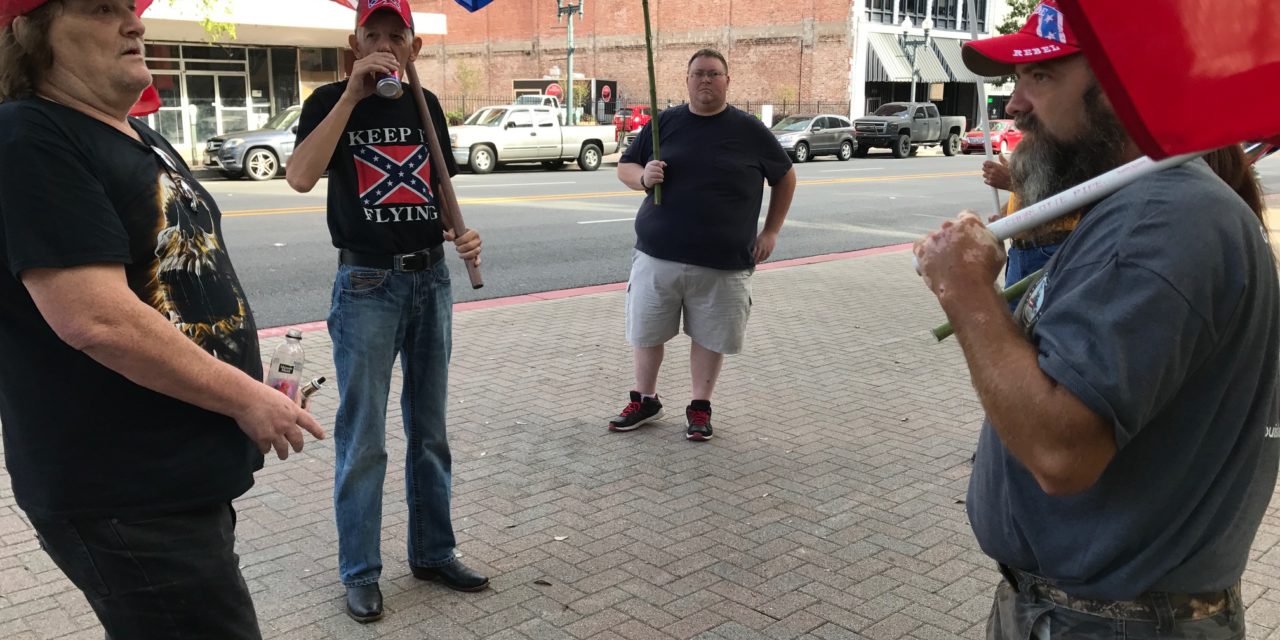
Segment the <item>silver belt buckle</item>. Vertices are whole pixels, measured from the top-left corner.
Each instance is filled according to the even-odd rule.
[[[408,271],[406,264],[406,260],[413,257],[416,254],[398,254],[393,257],[393,267],[395,271],[405,272]]]

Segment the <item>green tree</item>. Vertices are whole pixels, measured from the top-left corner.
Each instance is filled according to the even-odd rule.
[[[1006,35],[1018,32],[1024,25],[1026,21],[1040,1],[1038,0],[1006,0],[1010,8],[1009,13],[1001,24],[996,27],[998,32]]]
[[[482,84],[481,74],[479,69],[466,62],[460,62],[455,71],[455,77],[459,90],[463,96],[468,98],[478,95],[480,89]]]
[[[193,2],[198,6],[201,20],[201,24],[205,31],[209,42],[215,42],[223,39],[230,40],[236,40],[236,26],[234,22],[225,22],[214,19],[214,16],[221,14],[229,14],[231,0],[161,0],[172,7],[177,7],[180,2],[188,3]]]

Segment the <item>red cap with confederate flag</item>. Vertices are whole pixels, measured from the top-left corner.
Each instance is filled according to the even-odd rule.
[[[967,42],[962,49],[962,57],[967,68],[978,75],[989,77],[1013,75],[1015,65],[1040,62],[1075,54],[1081,51],[1073,32],[1067,25],[1064,17],[1055,0],[1043,0],[1036,8],[1022,29],[1017,33],[986,39]]]
[[[370,16],[381,10],[390,10],[399,15],[409,29],[414,30],[412,11],[409,0],[356,0],[358,3],[357,8],[357,26],[364,26]]]

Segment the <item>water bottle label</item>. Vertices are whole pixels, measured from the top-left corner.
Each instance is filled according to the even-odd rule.
[[[294,371],[294,365],[282,363],[278,365],[277,369],[280,373],[287,374],[292,374]]]

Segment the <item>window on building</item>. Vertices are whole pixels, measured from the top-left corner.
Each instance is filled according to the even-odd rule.
[[[181,45],[182,57],[189,59],[194,59],[220,61],[244,61],[246,57],[246,50],[241,47],[231,47],[203,46]]]
[[[918,28],[922,26],[923,22],[927,15],[927,0],[901,0],[901,5],[902,17],[909,18],[914,25]],[[900,17],[899,22],[902,22]]]
[[[303,94],[303,99],[318,87],[338,80],[339,72],[337,50],[332,48],[301,48],[299,52],[299,73]]]
[[[976,0],[976,10],[978,15],[977,28],[979,32],[984,32],[987,27],[987,0]],[[961,2],[961,12],[960,31],[971,31],[968,14],[968,2],[965,0]]]
[[[255,48],[248,51],[249,65],[249,97],[252,103],[251,128],[257,128],[263,125],[273,114],[271,100],[271,81],[268,49]]]
[[[302,99],[299,89],[298,64],[298,49],[283,47],[273,47],[270,51],[271,80],[273,91],[273,112],[278,112],[295,105],[301,105]]]
[[[934,27],[938,29],[955,30],[958,24],[958,3],[966,1],[964,0],[934,0],[933,11],[933,15]]]
[[[870,22],[885,24],[894,24],[894,0],[867,0],[867,17]]]

